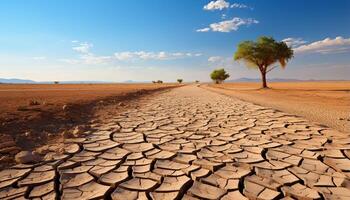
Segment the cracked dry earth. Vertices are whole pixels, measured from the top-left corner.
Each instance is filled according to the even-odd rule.
[[[99,124],[93,124],[94,131],[86,132],[84,137],[65,140],[64,153],[60,154],[49,152],[43,162],[31,165],[20,164],[0,172],[0,199],[116,199],[120,200],[137,199],[221,199],[229,200],[250,199],[350,199],[350,136],[322,126],[313,124],[298,117],[217,94],[195,86],[185,86],[152,96],[145,97],[139,100],[135,108],[118,114],[111,112],[109,117]]]

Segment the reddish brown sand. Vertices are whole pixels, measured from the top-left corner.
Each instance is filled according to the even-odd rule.
[[[345,132],[350,132],[350,81],[320,81],[318,82],[293,82],[269,83],[270,89],[260,89],[260,83],[226,83],[217,85],[215,84],[209,84],[209,88],[218,92],[233,96],[243,100],[252,102],[257,104],[274,108],[286,112],[304,117],[312,121],[323,124],[338,130]],[[202,86],[208,88],[207,84]]]
[[[98,107],[100,111],[103,110],[103,105],[109,105],[113,104],[118,105],[119,101],[131,99],[145,93],[163,88],[171,87],[175,84],[60,84],[56,85],[50,84],[0,84],[0,134],[7,134],[12,136],[16,141],[17,145],[25,149],[30,149],[36,146],[47,142],[47,135],[56,135],[66,129],[73,127],[78,124],[83,124],[90,119],[96,107]],[[36,101],[41,105],[30,105],[30,101]],[[66,109],[62,110],[65,104]],[[27,131],[27,137],[24,136]]]

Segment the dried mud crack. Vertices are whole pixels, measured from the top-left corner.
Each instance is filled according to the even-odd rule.
[[[31,165],[17,165],[0,172],[0,199],[168,199],[330,199],[350,199],[350,136],[322,126],[313,124],[301,118],[281,112],[217,94],[195,86],[187,86],[139,99],[136,106],[121,113],[112,112],[102,120],[93,124],[94,131],[87,132],[82,137],[65,140],[65,149],[63,154],[50,153],[43,162]]]

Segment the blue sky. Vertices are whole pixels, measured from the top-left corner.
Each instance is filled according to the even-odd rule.
[[[231,78],[247,77],[258,78],[260,72],[245,68],[243,63],[233,62],[232,57],[238,43],[244,40],[253,40],[262,35],[272,36],[277,40],[284,40],[295,49],[295,56],[285,70],[278,69],[271,72],[268,77],[310,79],[350,79],[350,1],[344,0],[332,1],[304,0],[282,1],[278,0],[260,1],[239,1],[217,0],[213,1],[197,0],[130,0],[126,1],[88,0],[62,0],[58,1],[30,0],[2,0],[0,8],[0,56],[0,78],[25,78],[39,81],[54,80],[88,80],[117,81],[134,80],[138,81],[155,80],[173,81],[180,78],[190,81],[194,80],[209,81],[208,74],[215,68],[223,67],[231,74]]]

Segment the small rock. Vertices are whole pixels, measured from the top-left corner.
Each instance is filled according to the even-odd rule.
[[[65,111],[68,109],[68,105],[66,103],[65,106],[64,104],[62,108],[64,112]]]
[[[339,120],[344,120],[346,119],[341,117],[339,118],[337,119]]]
[[[40,162],[41,161],[41,157],[34,153],[29,151],[22,151],[18,153],[17,153],[15,157],[15,159],[16,163],[20,164],[24,164]]]
[[[117,105],[121,106],[125,106],[126,105],[122,102],[121,102]]]

